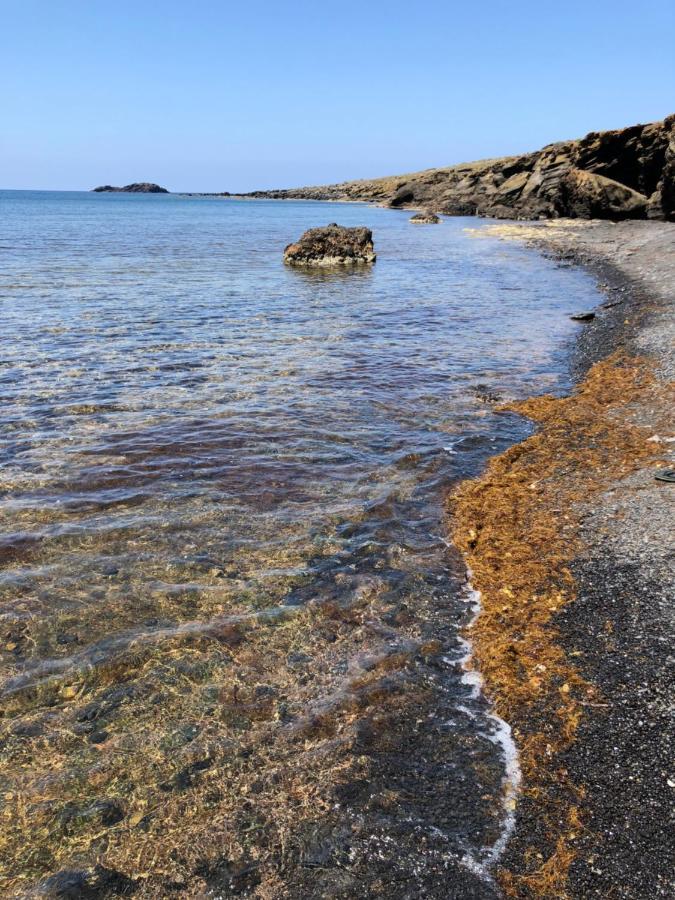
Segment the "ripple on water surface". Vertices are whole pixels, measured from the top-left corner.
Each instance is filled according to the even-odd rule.
[[[462,885],[462,859],[488,860],[504,825],[500,794],[504,769],[492,720],[462,676],[463,646],[456,633],[470,615],[461,563],[445,541],[443,498],[456,479],[477,472],[486,457],[524,434],[524,425],[489,402],[565,386],[563,344],[572,331],[568,312],[594,303],[588,278],[514,246],[469,239],[462,218],[428,230],[409,227],[406,214],[376,208],[160,197],[0,192],[2,356],[0,363],[1,430],[0,649],[4,669],[1,774],[9,816],[2,843],[7,891],[94,859],[131,878],[150,872],[145,890],[160,897],[167,886],[223,883],[222,858],[236,866],[256,859],[255,878],[264,882],[280,861],[355,870],[369,858],[368,879],[379,877],[373,858],[405,857],[405,844],[424,835],[434,859]],[[312,274],[283,267],[281,248],[306,228],[334,219],[374,229],[379,259],[373,269]],[[351,815],[348,852],[339,827]]]

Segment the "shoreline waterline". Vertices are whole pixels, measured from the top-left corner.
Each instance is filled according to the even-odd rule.
[[[515,813],[522,779],[518,749],[514,739],[510,725],[491,708],[487,718],[495,725],[495,731],[488,737],[500,748],[504,767],[502,804],[504,812],[501,834],[490,848],[483,848],[482,855],[485,859],[477,859],[469,852],[464,858],[464,863],[481,877],[494,882],[497,867],[515,829],[516,823]],[[472,585],[472,571],[467,569],[466,598],[473,616],[464,630],[468,638],[463,638],[464,656],[459,660],[463,671],[462,682],[471,687],[473,700],[485,696],[485,683],[479,668],[474,667],[474,648],[468,636],[481,613],[481,594]],[[471,711],[464,709],[471,716]]]
[[[600,318],[581,338],[576,354],[577,387],[565,398],[534,398],[511,407],[539,423],[536,434],[491,460],[484,475],[461,486],[451,501],[455,537],[482,592],[483,606],[473,630],[477,656],[496,710],[514,727],[523,762],[523,783],[516,831],[498,876],[507,894],[525,898],[581,896],[599,881],[605,890],[621,887],[636,897],[668,896],[668,869],[675,850],[664,834],[662,863],[645,871],[642,831],[630,822],[632,806],[621,795],[621,784],[633,782],[633,804],[657,806],[653,785],[654,756],[667,746],[673,725],[659,724],[660,740],[625,755],[624,766],[631,773],[610,792],[615,833],[627,827],[633,861],[603,849],[603,866],[594,865],[596,852],[611,832],[606,820],[604,744],[618,742],[617,732],[632,734],[656,715],[643,703],[628,718],[613,682],[607,678],[605,655],[595,656],[604,618],[608,635],[621,626],[613,618],[611,586],[621,575],[623,559],[602,560],[602,581],[593,568],[607,555],[604,533],[634,554],[636,538],[641,552],[629,584],[655,579],[656,590],[668,594],[667,553],[641,525],[623,528],[611,512],[616,496],[653,516],[653,505],[645,508],[645,498],[654,492],[654,472],[673,459],[664,435],[672,428],[673,360],[666,323],[672,322],[673,226],[631,222],[622,226],[562,221],[535,225],[493,226],[485,229],[508,239],[530,241],[535,247],[589,267],[611,297],[595,309]],[[655,667],[649,673],[657,693],[665,675],[656,637],[645,629],[636,630],[641,654],[649,653]],[[640,657],[630,645],[624,650],[623,666],[634,669]],[[602,730],[602,716],[624,719],[621,729],[609,724]],[[659,536],[669,529],[667,507],[660,514]],[[605,524],[600,535],[583,523],[597,519]],[[645,263],[651,264],[655,283],[644,282]],[[583,614],[585,632],[572,623]],[[653,618],[654,610],[642,610],[644,618]]]

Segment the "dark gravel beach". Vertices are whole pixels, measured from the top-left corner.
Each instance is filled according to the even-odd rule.
[[[631,472],[600,472],[601,485],[576,504],[577,540],[570,568],[575,597],[552,618],[559,645],[587,687],[587,699],[580,701],[581,716],[573,740],[554,758],[561,780],[550,782],[544,803],[558,803],[559,838],[569,825],[561,813],[569,806],[572,787],[581,822],[567,837],[566,878],[548,893],[539,875],[555,854],[554,838],[541,832],[541,798],[535,800],[526,790],[519,806],[517,831],[503,860],[507,884],[517,895],[622,898],[673,897],[675,852],[672,753],[675,735],[672,713],[673,600],[675,596],[675,486],[655,479],[656,472],[673,465],[675,422],[673,417],[675,226],[648,222],[609,223],[568,221],[529,226],[497,226],[504,236],[528,240],[568,264],[582,264],[596,276],[607,297],[579,338],[573,364],[581,387],[592,365],[618,351],[623,359],[637,360],[647,385],[621,407],[617,427],[629,427],[655,450],[631,466]],[[520,727],[521,741],[539,728],[547,710],[531,708]],[[571,483],[579,477],[573,460],[558,477]],[[584,445],[585,436],[569,434],[569,442]]]

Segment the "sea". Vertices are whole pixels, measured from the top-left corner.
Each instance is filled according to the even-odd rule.
[[[488,459],[529,434],[532,426],[500,403],[570,388],[569,347],[579,328],[568,316],[598,303],[590,275],[489,233],[484,220],[448,217],[438,226],[413,226],[408,212],[355,204],[71,192],[0,191],[0,696],[0,791],[7,807],[3,896],[11,896],[98,862],[121,879],[150,878],[156,896],[219,889],[245,863],[259,873],[239,886],[253,897],[273,869],[280,884],[308,858],[313,872],[359,870],[360,860],[405,857],[407,842],[429,841],[450,882],[490,894],[491,873],[510,829],[519,769],[508,724],[495,718],[470,663],[470,622],[478,609],[468,573],[450,542],[448,497],[461,481],[480,474]],[[306,229],[330,223],[371,228],[378,260],[373,266],[316,270],[285,267],[282,250]],[[399,733],[410,752],[383,752],[377,738],[336,749],[335,741],[386,713],[386,734]],[[294,770],[312,801],[295,809],[282,779]],[[398,802],[376,805],[387,786],[400,788]],[[279,774],[253,790],[251,770]],[[433,753],[425,743],[425,722],[433,722]],[[225,877],[214,834],[228,851]],[[376,677],[392,689],[363,693]],[[186,833],[169,827],[180,807]],[[418,716],[399,698],[415,696]],[[366,775],[340,777],[351,765]],[[281,807],[289,814],[281,837]]]

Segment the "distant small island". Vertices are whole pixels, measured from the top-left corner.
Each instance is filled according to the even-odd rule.
[[[117,192],[140,193],[170,193],[167,189],[160,186],[154,183],[134,183],[121,187],[106,185],[94,187],[93,192]]]

